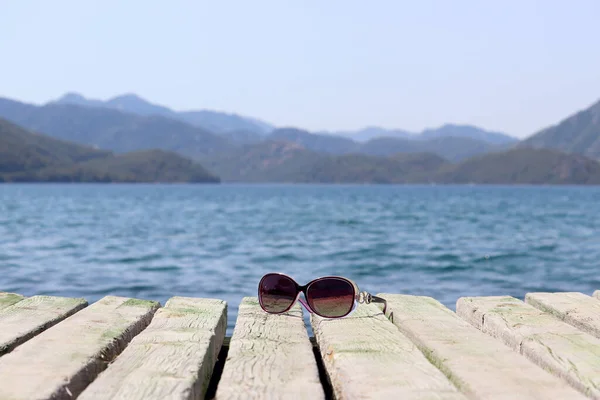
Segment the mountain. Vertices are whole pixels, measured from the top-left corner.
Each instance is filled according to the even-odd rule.
[[[103,159],[111,156],[110,152],[82,146],[59,140],[43,135],[31,133],[4,119],[0,119],[0,173],[8,173],[33,170],[55,165],[69,165],[75,163],[83,162],[98,158]]]
[[[328,155],[311,151],[296,143],[281,141],[267,140],[255,144],[242,146],[226,153],[210,155],[201,159],[201,163],[221,177],[222,181],[235,182],[298,182],[298,176],[308,170],[320,160]]]
[[[415,139],[417,134],[399,129],[387,129],[374,126],[370,126],[356,131],[346,131],[326,132],[328,131],[317,132],[318,134],[327,135],[335,135],[349,138],[358,142],[364,142],[374,138],[385,137],[389,137],[409,139]]]
[[[447,124],[438,128],[432,129],[427,129],[421,132],[416,138],[421,139],[446,138],[451,137],[467,138],[497,145],[508,145],[518,142],[517,138],[498,132],[487,131],[477,127],[469,125],[461,125]]]
[[[116,109],[123,112],[146,116],[162,116],[178,120],[210,131],[218,134],[233,131],[245,130],[254,132],[263,135],[274,129],[274,127],[267,123],[254,118],[243,117],[239,115],[207,110],[191,111],[186,111],[178,112],[166,107],[151,103],[134,94],[126,94],[114,97],[106,101],[88,99],[77,93],[71,92],[48,104],[65,104]]]
[[[429,153],[400,153],[387,156],[376,156],[356,153],[335,155],[311,151],[296,143],[283,141],[266,141],[240,147],[227,154],[212,155],[202,160],[202,164],[219,175],[224,181],[231,182],[320,183],[392,183],[397,184],[412,183],[465,184],[471,183],[488,184],[600,184],[600,163],[582,156],[544,149],[528,149],[516,148],[477,156],[458,163],[452,163],[435,154]]]
[[[115,155],[113,153],[71,143],[28,131],[4,119],[0,119],[0,182],[148,182],[219,182],[219,178],[210,173],[200,165],[171,152],[153,150]]]
[[[104,102],[97,100],[86,99],[86,98],[79,94],[74,92],[69,92],[64,95],[58,100],[54,102],[50,102],[49,104],[53,103],[62,104],[67,104],[83,106],[96,107],[104,107]]]
[[[118,152],[158,149],[177,152],[187,157],[196,158],[202,155],[228,150],[233,146],[227,139],[200,128],[169,118],[158,116],[143,116],[125,113],[113,109],[62,104],[51,104],[43,106],[36,106],[0,98],[0,118],[4,118],[27,129],[46,134],[50,136],[68,141],[97,147]]]
[[[325,183],[400,183],[429,181],[428,176],[449,163],[437,155],[429,154],[401,154],[390,157],[380,157],[361,154],[333,155],[311,151],[296,143],[281,141],[266,141],[236,149],[228,155],[212,156],[205,159],[201,163],[216,172],[224,181],[235,182]]]
[[[359,151],[364,154],[385,156],[397,153],[431,153],[436,154],[450,161],[457,162],[476,155],[502,150],[506,148],[506,145],[494,145],[484,141],[463,137],[437,137],[425,140],[411,140],[395,138],[383,137],[370,140],[361,146]]]
[[[105,102],[97,100],[90,100],[90,105],[101,106],[118,110],[127,113],[131,113],[146,116],[151,116],[155,115],[167,117],[172,117],[176,115],[176,113],[166,107],[153,104],[145,100],[134,94],[124,94],[110,99]],[[65,103],[63,96],[63,102],[59,99],[58,103]]]
[[[413,153],[409,154],[399,154],[388,157],[380,157],[361,154],[352,154],[324,157],[319,160],[308,169],[296,175],[296,182],[341,183],[374,183],[385,184],[418,183],[429,182],[432,175],[441,168],[450,164],[445,160],[437,155],[426,153]]]
[[[294,142],[312,151],[338,155],[355,153],[378,156],[388,156],[398,153],[432,153],[451,161],[460,161],[472,156],[489,152],[502,150],[508,147],[508,144],[496,145],[480,140],[463,137],[436,137],[422,140],[406,139],[391,137],[379,137],[360,143],[345,137],[330,135],[317,134],[294,128],[278,128],[266,137],[270,140]]]
[[[144,116],[156,115],[176,119],[218,134],[234,131],[242,131],[251,132],[263,136],[275,130],[274,126],[258,119],[241,115],[208,110],[175,111],[167,107],[152,103],[132,93],[120,95],[105,101],[86,98],[80,94],[74,92],[70,92],[48,104],[65,104],[94,107],[104,107]],[[364,142],[375,138],[388,137],[407,139],[427,139],[443,137],[459,137],[475,139],[494,144],[503,144],[514,143],[519,140],[503,133],[488,131],[474,126],[464,125],[447,124],[438,128],[425,130],[418,134],[399,129],[388,129],[375,126],[369,126],[356,131],[316,132],[316,134],[326,136],[339,136],[359,142]]]
[[[593,158],[600,159],[600,100],[586,109],[580,111],[564,119],[557,124],[544,129],[531,136],[520,143],[520,147],[543,148],[555,149],[567,152],[582,154]]]
[[[179,120],[210,131],[219,134],[235,131],[253,132],[261,136],[266,135],[275,130],[275,126],[255,118],[229,113],[207,110],[183,111],[175,111],[167,107],[152,103],[132,93],[120,95],[105,101],[86,98],[80,94],[74,92],[70,92],[48,104],[66,104],[93,107],[104,107],[144,116],[156,115]],[[404,139],[427,139],[445,137],[454,137],[469,138],[495,144],[508,144],[515,143],[519,140],[503,133],[484,130],[484,129],[469,125],[446,124],[438,128],[425,130],[420,133],[415,133],[399,129],[390,129],[374,126],[368,126],[356,131],[315,132],[316,135],[348,138],[358,142],[362,142],[381,137],[390,137]]]
[[[546,149],[518,148],[501,152],[484,155],[472,158],[457,165],[443,167],[432,179],[437,182],[444,183],[513,184],[600,184],[600,163],[596,161],[580,155],[560,152],[556,150]]]
[[[251,131],[264,136],[275,128],[266,123],[240,116],[236,114],[228,114],[221,112],[203,110],[201,111],[186,111],[177,113],[177,118],[192,125],[205,128],[213,132],[221,134],[233,131],[241,131],[239,130]]]
[[[488,131],[474,126],[464,125],[447,124],[438,128],[432,129],[426,129],[419,133],[415,133],[399,129],[387,129],[373,126],[364,128],[357,131],[321,132],[318,134],[332,134],[350,138],[356,141],[361,142],[382,138],[392,138],[413,140],[417,140],[452,137],[467,138],[482,141],[491,144],[504,145],[518,142],[517,138],[498,132]]]
[[[262,135],[254,131],[249,130],[245,130],[235,130],[222,133],[221,136],[225,138],[235,145],[241,145],[257,143],[265,139]]]
[[[173,153],[160,150],[149,150],[109,156],[104,159],[95,159],[90,161],[66,165],[64,164],[47,166],[39,169],[30,169],[6,173],[0,172],[0,182],[86,182],[157,183],[219,183],[220,179],[205,169],[200,165]]]
[[[339,136],[318,134],[308,132],[300,129],[292,128],[280,128],[275,130],[267,136],[267,140],[282,141],[287,141],[296,143],[312,151],[334,154],[344,154],[359,151],[360,145],[353,140]]]
[[[161,150],[146,150],[121,154],[105,159],[94,159],[81,164],[83,168],[110,176],[116,176],[119,180],[129,182],[178,182],[199,183],[203,182],[212,183],[220,182],[219,178],[207,170],[201,165],[191,160],[174,153]]]

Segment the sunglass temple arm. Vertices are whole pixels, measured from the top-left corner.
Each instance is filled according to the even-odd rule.
[[[368,304],[372,302],[379,303],[383,303],[384,305],[383,312],[384,316],[386,315],[387,307],[387,301],[383,298],[369,294],[371,293],[364,291],[359,293],[359,303],[363,303]],[[392,323],[393,321],[393,312],[391,312],[389,318]]]

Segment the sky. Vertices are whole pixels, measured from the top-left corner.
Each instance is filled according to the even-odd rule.
[[[437,1],[271,0],[165,1],[147,0],[51,0],[0,0],[0,96],[40,105],[73,90],[90,98],[107,99],[123,93],[135,93],[150,101],[178,110],[209,109],[256,117],[279,126],[294,126],[315,131],[356,130],[369,125],[417,131],[447,123],[470,124],[524,138],[600,100],[599,0],[573,0]]]

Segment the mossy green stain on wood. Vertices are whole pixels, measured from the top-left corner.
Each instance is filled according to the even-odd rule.
[[[335,352],[336,354],[349,353],[358,354],[365,353],[369,353],[376,354],[380,353],[380,350],[376,349],[362,348],[356,347],[352,347],[350,348],[341,348],[336,350]]]
[[[101,333],[100,340],[102,342],[117,340],[126,332],[127,328],[124,328],[120,329],[108,329]]]
[[[428,361],[444,374],[449,381],[460,391],[462,392],[464,388],[464,383],[452,373],[450,369],[445,366],[444,362],[447,359],[442,359],[436,356],[433,351],[425,347],[418,346],[420,350]]]
[[[126,301],[118,307],[142,307],[151,309],[160,307],[160,302],[150,300],[134,299],[133,298]]]
[[[44,332],[30,339],[11,354],[0,357],[0,398],[45,398],[64,397],[66,389],[70,390],[73,398],[79,396],[81,391],[118,355],[131,339],[147,326],[153,314],[153,309],[134,307],[119,307],[129,298],[117,297],[108,297],[97,302],[81,311],[71,318],[67,318]],[[56,304],[61,304],[65,299],[55,298],[56,302],[52,303],[47,299],[34,296],[27,300],[39,304],[39,309],[53,316],[56,312]],[[82,306],[82,300],[70,299],[76,305],[71,305],[71,309]],[[36,315],[32,315],[32,320],[36,320]],[[118,338],[120,332],[125,332]]]
[[[242,301],[241,305],[254,306],[259,305],[259,302],[257,297],[245,297]]]
[[[2,309],[10,306],[17,303],[25,298],[26,297],[17,294],[11,293],[0,293],[0,310]]]
[[[213,310],[208,310],[201,308],[164,308],[164,316],[168,318],[177,317],[201,316],[207,316],[212,315],[216,312]]]
[[[222,302],[206,301],[202,299],[194,299],[173,301],[170,299],[164,308],[158,310],[154,315],[150,324],[131,341],[124,350],[95,381],[90,384],[79,398],[88,400],[92,399],[117,398],[139,399],[146,398],[201,398],[208,387],[213,363],[215,350],[221,347],[226,327],[226,316]],[[125,308],[121,307],[117,312],[139,312],[141,309]],[[169,318],[174,313],[180,315],[185,314],[188,318]],[[206,312],[210,307],[214,307],[213,312]],[[115,331],[106,333],[114,336]]]

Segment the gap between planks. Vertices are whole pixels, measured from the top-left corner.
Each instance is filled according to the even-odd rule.
[[[437,352],[435,349],[432,351],[428,351],[427,346],[423,346],[423,342],[418,340],[414,342],[417,343],[421,349],[434,365],[436,365],[441,368],[451,381],[460,388],[466,393],[470,395],[476,394],[478,389],[482,389],[478,386],[486,386],[479,384],[475,385],[477,390],[473,390],[473,385],[466,382],[461,382],[462,376],[460,372],[457,374],[454,372],[458,372],[447,368],[449,365],[439,365],[434,358]],[[0,311],[4,303],[5,304],[8,302],[3,302],[3,299],[9,298],[10,304],[4,306],[4,308],[9,307],[22,301],[23,301],[23,297],[17,295],[11,294],[11,296],[1,296],[5,293],[0,293]],[[219,385],[220,386],[216,387],[217,394],[221,394],[219,395],[222,396],[217,398],[239,398],[241,393],[236,394],[231,391],[226,390],[220,385],[224,383],[222,381],[218,381]],[[252,341],[257,339],[256,337],[252,338],[252,337],[245,336],[243,334],[238,336],[234,342],[234,344],[239,345],[240,348],[243,348],[243,345],[241,345],[244,341],[250,339],[245,343],[247,344]],[[59,390],[57,397],[52,398],[71,398],[69,397],[61,397],[61,394],[69,394],[70,390],[70,386],[65,385],[61,388],[62,392]],[[305,327],[302,321],[302,325],[304,328],[304,333],[306,336],[307,341],[308,339],[308,343],[312,348],[317,342],[317,337],[313,338],[308,338],[308,336]],[[400,329],[400,324],[399,320],[400,316],[398,309],[391,308],[391,311],[395,312],[395,316],[396,318],[395,323]],[[2,373],[2,367],[3,365],[0,361],[0,386],[5,386],[1,384],[4,377]],[[254,307],[258,305],[258,303],[254,304],[253,301],[257,299],[253,298],[246,298],[251,300],[246,304]],[[404,327],[405,332],[410,338],[410,334],[414,327]],[[595,301],[599,301],[597,300],[600,299],[600,291],[596,291],[593,296]],[[228,367],[228,363],[232,360],[231,355],[229,355],[228,360],[223,369],[224,373]],[[259,324],[258,326],[254,326],[254,324],[250,324],[252,325],[249,330],[251,330],[258,327],[258,330],[264,330],[264,325],[261,329]],[[249,398],[248,395],[253,393],[249,392],[241,392],[244,396],[240,396],[245,398]],[[290,316],[295,317],[291,311],[290,315],[285,316],[274,316],[276,317],[283,317],[289,320]],[[238,354],[236,355],[238,359],[243,358],[244,354],[241,354],[238,348]],[[274,317],[266,314],[260,309],[260,313],[264,317]],[[502,398],[504,397],[498,396],[493,395],[485,398]],[[150,319],[152,319],[152,313],[157,310],[155,309],[149,311],[150,313]],[[0,387],[0,398],[3,394],[2,390],[6,388]],[[238,315],[238,322],[242,322],[241,326],[244,324],[244,320],[240,321],[240,317]],[[55,327],[43,333],[47,333],[52,331],[57,328]],[[556,394],[560,394],[562,389],[559,388],[560,389],[554,393]],[[381,295],[385,297],[388,296],[403,296],[401,295]],[[298,308],[300,312],[300,319],[303,321],[301,317],[303,311]],[[226,374],[225,374],[226,380],[232,378]],[[320,391],[316,398],[321,398],[322,393],[321,395]],[[265,384],[265,382],[259,382],[258,383],[259,386]],[[449,349],[446,349],[442,348],[442,354]],[[341,320],[336,321],[326,321],[327,323],[332,322],[340,322]],[[123,342],[119,345],[124,346],[127,342]],[[314,357],[311,364],[310,362],[309,365],[314,365]],[[329,367],[329,371],[335,371],[331,367]],[[74,385],[75,393],[77,393],[76,388],[77,385]],[[409,296],[416,299],[418,296]],[[241,306],[240,304],[240,309],[242,309],[242,305],[244,302],[243,300]],[[246,385],[244,390],[247,390],[248,385]],[[313,381],[314,375],[313,375],[310,380]],[[244,387],[244,385],[238,385],[238,387]],[[251,336],[251,332],[244,332],[247,334],[246,335],[250,333]],[[257,377],[259,381],[263,378]],[[228,393],[233,394],[228,397]],[[578,397],[568,397],[574,399]],[[8,354],[6,357],[10,356],[12,354]],[[233,358],[235,364],[236,358]],[[94,379],[91,376],[87,378]],[[428,341],[429,344],[434,342]],[[257,382],[254,381],[255,387]],[[39,338],[38,336],[32,340]],[[16,349],[15,352],[19,350],[19,348]],[[251,387],[254,385],[250,384],[249,386]],[[423,298],[428,299],[434,300],[430,298]],[[445,363],[449,360],[444,360]],[[592,297],[586,296],[590,299]],[[236,322],[236,329],[238,325]],[[475,396],[476,399],[480,397]],[[529,398],[527,397],[520,397],[523,398]],[[113,296],[107,296],[108,298]],[[133,298],[128,300],[134,300]],[[246,318],[246,324],[248,321]],[[219,389],[222,391],[219,393]],[[443,398],[441,397],[435,397],[438,398]],[[148,320],[146,324],[150,321]],[[317,344],[317,349],[319,348]],[[450,362],[446,364],[451,364]],[[321,386],[321,391],[323,389]],[[18,396],[14,398],[19,398]],[[80,314],[84,312],[80,312]],[[259,332],[262,334],[263,332]],[[323,341],[320,343],[324,343]],[[311,368],[307,368],[310,370]],[[465,385],[463,384],[468,383]],[[253,315],[256,316],[256,314]],[[87,307],[90,308],[92,307]],[[260,333],[259,336],[260,338]],[[318,377],[317,380],[318,382]],[[309,397],[312,398],[314,397]],[[509,398],[511,397],[506,397]]]
[[[320,381],[317,365],[299,304],[295,305],[290,311],[280,315],[268,314],[261,309],[256,297],[244,297],[239,307],[237,319],[229,346],[228,354],[216,392],[215,399],[258,399],[269,398],[273,399],[294,397],[296,399],[325,399],[325,393]]]
[[[491,400],[564,399],[586,399],[586,397],[559,378],[544,370],[522,356],[512,351],[499,341],[481,332],[469,324],[432,297],[391,294],[377,294],[387,300],[390,311],[394,313],[394,324],[416,344],[431,362],[436,366],[464,393],[470,398]]]
[[[150,324],[145,330],[135,337],[123,352],[82,394],[78,399],[85,400],[115,399],[203,399],[223,342],[227,324],[227,306],[223,300],[175,297],[168,300],[164,308],[160,308],[155,314]]]
[[[206,393],[205,398],[211,400],[215,398],[217,388],[220,382],[225,362],[227,358],[231,336],[225,336],[221,348],[216,365],[215,365],[209,386]],[[330,400],[334,399],[331,385],[320,354],[318,345],[314,336],[309,337],[317,365],[320,381],[323,387],[325,398],[326,400]]]
[[[375,304],[362,304],[350,315],[341,319],[325,319],[312,314],[311,321],[316,340],[336,398],[341,399],[379,399],[394,398],[411,400],[424,399],[445,399],[450,400],[467,399],[446,377],[442,372],[429,362],[420,350],[387,319]]]
[[[0,398],[13,400],[46,399],[71,399],[78,396],[115,357],[121,352],[128,342],[148,325],[159,303],[113,296],[107,296],[36,336],[0,358]]]

